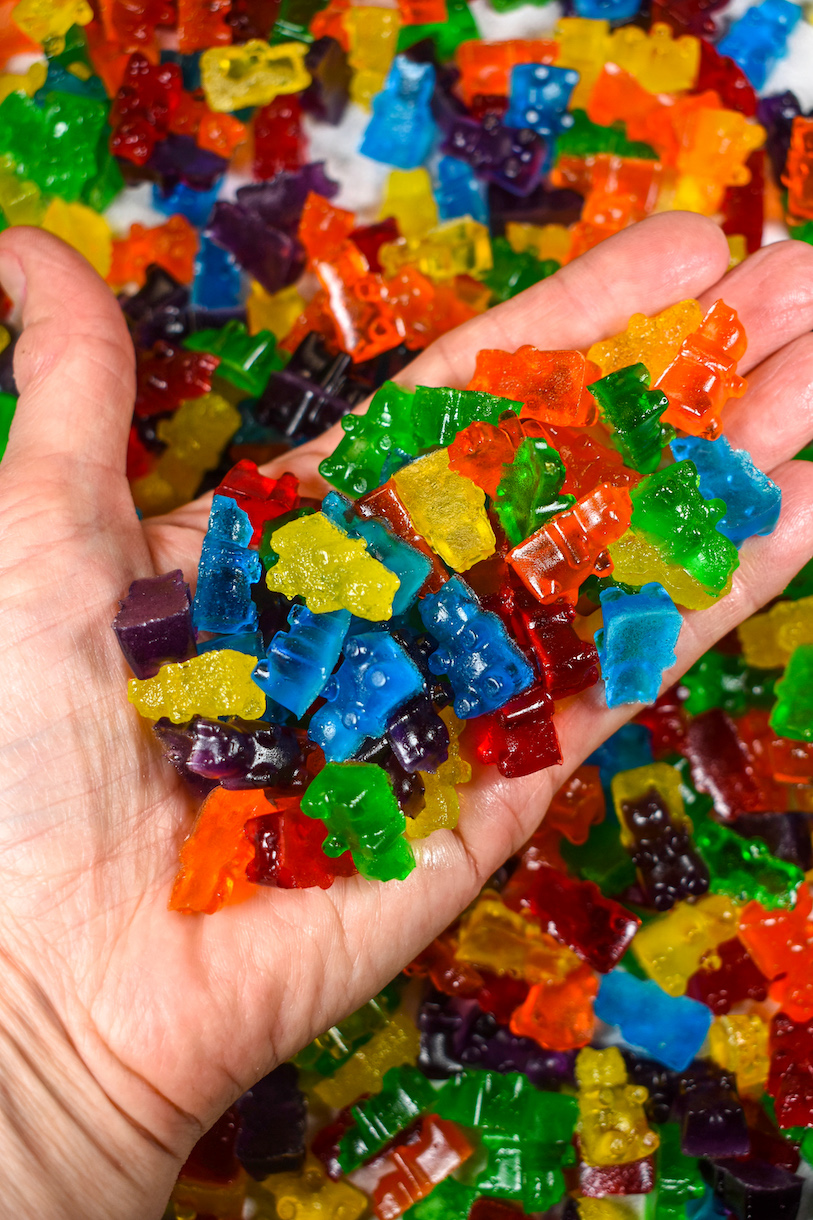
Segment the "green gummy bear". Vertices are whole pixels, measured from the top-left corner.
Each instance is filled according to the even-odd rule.
[[[675,431],[672,425],[661,423],[661,417],[669,404],[668,396],[657,390],[649,390],[650,374],[643,362],[616,370],[591,384],[589,390],[599,405],[602,417],[612,430],[612,439],[627,465],[644,474],[654,472],[660,463],[664,446],[674,439]]]
[[[808,742],[813,741],[813,645],[806,644],[798,646],[791,656],[783,676],[776,685],[777,701],[770,716],[770,726],[780,736]]]
[[[496,424],[503,413],[507,411],[519,412],[521,404],[480,391],[460,390],[450,388],[418,386],[415,391],[413,410],[416,452],[437,445],[444,446],[449,445],[461,431],[476,421]]]
[[[546,1211],[556,1205],[565,1193],[565,1181],[561,1166],[566,1161],[551,1159],[547,1143],[518,1134],[485,1131],[481,1136],[481,1146],[487,1157],[486,1167],[478,1175],[474,1183],[478,1193],[502,1199],[507,1198],[520,1202],[524,1211],[530,1213]]]
[[[695,843],[709,869],[711,876],[710,891],[727,895],[737,902],[744,904],[754,899],[767,909],[793,908],[797,889],[804,879],[802,870],[790,863],[777,859],[760,839],[744,839],[728,828],[712,821],[708,821],[695,832]]]
[[[635,868],[629,855],[621,844],[617,826],[606,820],[591,828],[587,841],[580,845],[575,845],[563,838],[560,845],[560,850],[565,863],[583,879],[593,881],[605,896],[610,897],[623,893],[627,888],[635,883],[636,877]]]
[[[361,497],[379,486],[388,457],[399,449],[412,456],[417,450],[413,425],[413,393],[389,381],[383,384],[374,396],[365,415],[348,414],[340,421],[344,435],[331,455],[320,463],[319,470],[323,477],[341,491],[353,497]]]
[[[425,1075],[414,1066],[407,1064],[391,1068],[384,1076],[381,1092],[353,1106],[351,1112],[355,1123],[341,1138],[338,1147],[337,1161],[344,1173],[351,1173],[393,1139],[423,1113],[429,1110],[435,1102],[436,1092]]]
[[[251,335],[243,322],[231,320],[223,327],[200,330],[184,339],[184,347],[190,350],[213,354],[220,358],[217,375],[252,397],[258,397],[265,388],[272,373],[283,368],[286,362],[284,355],[276,350],[276,337],[267,329]]]
[[[538,530],[554,515],[570,507],[576,501],[572,495],[559,495],[566,473],[564,463],[556,450],[543,437],[526,437],[517,448],[513,461],[503,466],[503,474],[497,489],[494,507],[511,546],[516,546]]]
[[[628,157],[651,160],[658,160],[658,155],[652,147],[642,142],[628,140],[626,132],[626,125],[620,122],[609,126],[593,123],[583,109],[576,109],[571,112],[573,121],[572,125],[558,133],[556,141],[556,157],[567,156],[585,157],[596,154],[607,153]]]
[[[538,260],[531,252],[515,252],[506,237],[497,237],[492,240],[493,267],[481,279],[492,291],[492,304],[505,302],[526,289],[555,273],[561,266],[555,259]]]
[[[404,1220],[468,1220],[472,1205],[477,1197],[477,1189],[467,1185],[450,1176],[446,1178],[433,1188],[429,1195],[404,1213]]]
[[[312,43],[314,39],[309,27],[313,17],[325,8],[327,0],[282,0],[269,39],[270,44],[274,45],[292,40],[301,42]]]
[[[747,665],[741,654],[726,654],[711,649],[689,669],[681,680],[681,685],[689,694],[683,705],[690,715],[698,715],[715,707],[719,707],[732,716],[741,716],[749,707],[770,708],[774,701],[774,686],[782,671],[760,669]]]
[[[399,31],[397,45],[397,53],[401,53],[416,43],[426,38],[432,39],[439,61],[444,62],[453,59],[458,46],[467,41],[481,38],[480,32],[467,0],[447,0],[447,17],[444,22],[409,25],[402,25]]]
[[[387,773],[376,764],[329,762],[305,790],[301,804],[302,813],[324,821],[329,833],[322,846],[326,855],[336,857],[350,849],[356,868],[365,877],[382,881],[405,879],[416,866],[412,849],[404,837],[405,817],[398,805]]]
[[[678,1123],[666,1123],[656,1128],[660,1138],[660,1144],[656,1154],[656,1181],[654,1191],[646,1195],[643,1214],[644,1220],[686,1220],[686,1203],[705,1195],[705,1186],[696,1158],[686,1156],[681,1150],[681,1133]]]
[[[811,559],[797,574],[790,582],[783,592],[782,597],[791,600],[797,600],[813,595],[813,559]],[[810,459],[813,460],[813,450]]]
[[[533,1139],[545,1145],[548,1159],[563,1155],[569,1146],[578,1118],[578,1104],[575,1098],[563,1094],[538,1090],[522,1073],[510,1072],[502,1074],[495,1071],[469,1070],[450,1080],[436,1097],[435,1112],[444,1118],[464,1126],[525,1135],[533,1131]]]
[[[4,392],[0,392],[0,460],[5,453],[8,441],[10,429],[18,401],[15,396]]]
[[[687,459],[649,475],[636,487],[629,488],[633,506],[631,523],[659,552],[664,559],[681,567],[697,580],[709,592],[720,593],[739,563],[737,547],[715,527],[726,513],[726,505],[722,499],[705,500],[699,491],[699,477],[694,463]]]
[[[813,220],[808,220],[802,224],[789,227],[789,236],[794,239],[803,241],[809,244],[813,245]]]
[[[12,92],[0,103],[0,155],[9,158],[17,175],[33,182],[43,191],[60,197],[69,202],[77,202],[81,197],[87,181],[95,178],[99,170],[99,141],[106,126],[108,106],[102,102],[65,93],[49,93],[43,105],[19,92]]]
[[[294,1056],[293,1061],[297,1067],[316,1072],[321,1076],[332,1076],[363,1045],[371,1039],[373,1035],[385,1026],[400,1003],[401,986],[397,978],[354,1012],[319,1036]]]
[[[82,191],[81,202],[99,212],[103,212],[124,189],[125,183],[116,157],[109,150],[109,132],[106,125],[102,132],[97,151],[98,171],[95,177],[87,182]]]

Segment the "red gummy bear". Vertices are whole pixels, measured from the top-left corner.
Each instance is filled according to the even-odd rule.
[[[112,132],[109,145],[113,153],[139,166],[147,163],[158,141],[166,137],[174,114],[179,105],[182,91],[181,68],[175,64],[152,65],[143,53],[135,52],[129,59],[123,81],[112,106],[110,117]]]
[[[150,351],[139,353],[137,357],[135,415],[143,417],[174,411],[184,401],[196,398],[211,391],[213,374],[220,362],[220,357],[207,353],[192,352],[160,339]]]
[[[232,468],[215,490],[215,494],[227,496],[233,499],[243,511],[247,513],[254,529],[251,545],[258,543],[265,523],[299,507],[298,478],[290,472],[284,472],[277,480],[262,475],[253,461],[243,459]]]

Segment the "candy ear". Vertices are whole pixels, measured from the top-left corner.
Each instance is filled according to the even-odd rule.
[[[112,292],[84,258],[56,237],[40,229],[14,227],[0,235],[0,282],[22,311],[23,333],[14,352],[14,372],[20,394],[3,469],[26,456],[40,464],[54,458],[63,461],[82,460],[82,477],[74,481],[76,494],[92,491],[94,477],[109,484],[111,474],[124,476],[126,447],[134,400],[134,351],[122,313]]]

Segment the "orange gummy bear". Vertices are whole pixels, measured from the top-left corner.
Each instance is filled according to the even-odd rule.
[[[232,6],[231,0],[206,0],[205,4],[197,0],[177,0],[177,19],[178,47],[182,54],[189,54],[204,50],[214,45],[227,45],[232,43],[233,29],[224,21]]]
[[[191,832],[181,847],[179,869],[175,879],[168,909],[186,912],[214,913],[224,905],[237,903],[250,896],[257,887],[246,879],[245,870],[254,857],[254,847],[245,836],[244,829],[247,820],[269,814],[273,810],[262,790],[229,790],[217,786],[205,799]]]
[[[611,543],[617,541],[629,526],[632,513],[632,502],[628,490],[602,482],[570,509],[559,514],[539,530],[508,553],[507,561],[530,591],[542,602],[549,602],[563,596],[575,597],[578,588],[590,575],[610,573],[613,564],[606,550]]]
[[[803,883],[797,891],[796,904],[792,910],[782,909],[767,910],[758,902],[752,901],[741,911],[738,935],[761,972],[771,980],[769,995],[794,1022],[806,1022],[813,1018],[813,921],[811,917],[812,900],[809,888]]]
[[[481,350],[477,355],[474,375],[466,388],[470,390],[485,391],[523,404],[521,415],[546,423],[575,426],[594,424],[598,416],[595,400],[585,391],[586,363],[582,354],[576,351],[541,351],[526,344],[513,353],[492,349]]]
[[[148,266],[154,263],[161,266],[182,283],[191,283],[194,276],[194,261],[198,243],[197,231],[183,215],[173,215],[163,224],[150,229],[139,223],[132,224],[127,238],[113,240],[111,266],[107,278],[108,283],[117,287],[133,281],[143,287]]]
[[[545,1050],[572,1050],[586,1045],[592,1037],[595,1023],[593,1001],[598,991],[598,976],[588,965],[582,964],[563,979],[554,978],[532,985],[524,1002],[512,1014],[509,1027],[514,1034],[531,1038]]]
[[[709,310],[698,329],[685,338],[676,356],[655,384],[670,400],[662,419],[691,434],[713,440],[721,434],[720,414],[729,398],[743,396],[747,383],[736,371],[736,366],[746,350],[747,340],[744,329],[735,310],[719,299]]]
[[[504,474],[503,466],[512,462],[520,444],[528,435],[538,435],[543,431],[534,420],[521,418],[510,412],[506,412],[497,425],[477,420],[458,433],[448,448],[450,467],[476,484],[491,498],[495,498],[498,486]]]
[[[788,213],[795,219],[800,221],[813,219],[813,118],[800,117],[793,119],[790,148],[782,181],[788,188]]]
[[[311,261],[330,260],[336,257],[356,225],[355,215],[350,211],[336,207],[321,195],[311,191],[305,202],[299,227],[298,235]],[[362,271],[366,265],[362,257]]]
[[[509,39],[499,42],[473,40],[462,43],[457,49],[455,56],[460,72],[457,88],[464,102],[469,106],[476,95],[509,96],[511,69],[518,64],[553,64],[558,53],[558,44],[551,40]]]

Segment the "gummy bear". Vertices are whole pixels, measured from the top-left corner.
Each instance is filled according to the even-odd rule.
[[[352,762],[329,762],[306,789],[301,802],[302,812],[324,822],[329,832],[323,846],[327,856],[337,856],[350,849],[356,867],[363,876],[380,880],[405,879],[415,866],[412,850],[403,837],[405,819],[397,804],[387,774],[375,764]]]
[[[664,671],[675,663],[675,648],[682,624],[682,617],[668,593],[661,585],[653,582],[645,585],[637,592],[628,593],[615,586],[603,590],[600,597],[603,614],[603,628],[596,632],[596,644],[600,658],[608,708],[635,702],[651,703],[658,695]]]
[[[262,576],[262,567],[258,554],[248,549],[252,538],[252,524],[247,514],[231,498],[214,495],[207,531],[204,537],[199,565],[197,586],[193,607],[193,619],[196,629],[227,634],[234,634],[256,628],[259,613],[251,597],[251,588]]]
[[[265,697],[251,679],[257,658],[224,648],[211,651],[184,662],[164,664],[156,676],[143,680],[133,679],[128,683],[128,700],[134,704],[141,715],[153,721],[165,716],[175,723],[183,723],[195,715],[212,717],[237,716],[250,720],[261,717],[265,709]]]
[[[718,300],[706,314],[699,328],[685,338],[676,356],[657,380],[655,387],[667,395],[669,404],[664,417],[666,421],[687,432],[715,440],[722,430],[719,415],[729,398],[741,396],[745,390],[745,382],[736,372],[736,365],[746,350],[747,341],[736,312]]]
[[[450,468],[448,450],[440,449],[405,466],[394,475],[393,484],[416,529],[449,567],[458,572],[464,571],[494,553],[496,541],[486,513],[484,493],[471,482]]]

